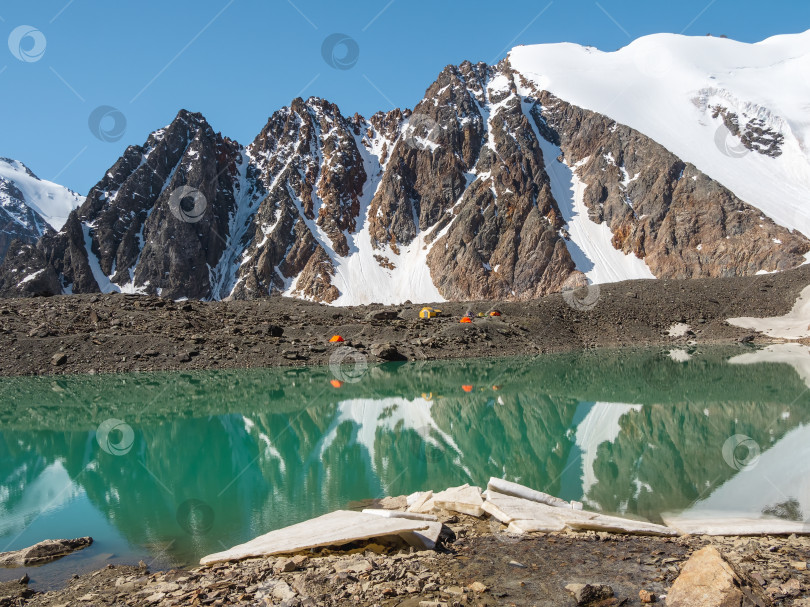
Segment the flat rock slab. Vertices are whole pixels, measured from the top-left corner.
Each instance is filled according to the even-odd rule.
[[[393,535],[401,535],[407,542],[406,532],[427,531],[432,523],[398,518],[387,518],[375,515],[352,511],[339,510],[334,512],[278,530],[273,531],[225,551],[203,557],[200,562],[203,565],[255,557],[294,553],[316,547],[337,546],[357,541]]]
[[[487,499],[483,506],[484,511],[505,524],[509,525],[509,531],[514,533],[545,532],[557,531],[567,528],[578,530],[591,530],[642,535],[674,536],[679,534],[675,529],[643,521],[628,519],[568,508],[562,508],[498,493],[490,489],[487,493]]]
[[[439,522],[429,522],[425,530],[409,532],[404,532],[400,534],[407,543],[418,550],[434,550],[441,534],[443,528],[443,524]]]
[[[386,518],[400,518],[412,520],[436,522],[438,520],[436,516],[431,514],[425,514],[413,512],[381,509],[363,509],[362,512],[367,514],[371,514]]]
[[[55,560],[91,545],[93,540],[90,536],[72,539],[45,540],[27,548],[15,551],[0,553],[0,566],[10,568],[43,564]]]
[[[514,520],[509,523],[507,529],[507,533],[517,534],[534,533],[549,533],[563,531],[568,528],[564,521],[549,520],[547,521],[530,519],[528,520]]]
[[[472,487],[466,484],[459,487],[449,488],[441,492],[434,494],[432,501],[436,507],[477,517],[483,516],[484,512],[483,507],[484,501],[481,495],[481,491],[479,487]]]
[[[709,546],[694,553],[683,566],[680,574],[673,584],[666,598],[666,606],[671,607],[737,607],[741,605],[759,605],[764,607],[772,604],[769,598],[757,587],[744,578],[742,574],[726,561],[716,548]]]
[[[689,519],[673,516],[663,515],[664,522],[669,526],[685,534],[717,536],[752,536],[775,535],[810,535],[810,525],[804,522],[790,521],[778,519],[727,518],[719,519]]]

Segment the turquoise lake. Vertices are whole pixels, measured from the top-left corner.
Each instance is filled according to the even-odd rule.
[[[804,521],[810,514],[810,348],[783,344],[761,350],[739,347],[675,350],[594,351],[524,358],[371,365],[356,383],[337,381],[329,368],[248,370],[0,379],[0,552],[24,547],[45,539],[92,535],[94,546],[45,566],[25,570],[43,588],[108,563],[149,563],[153,569],[196,563],[199,558],[275,529],[365,500],[469,483],[484,487],[490,476],[503,477],[567,499],[582,500],[588,509],[638,516],[660,523],[662,512],[765,515]],[[22,569],[0,570],[0,579],[20,578]]]

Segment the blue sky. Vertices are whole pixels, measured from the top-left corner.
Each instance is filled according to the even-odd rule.
[[[22,160],[42,178],[54,180],[85,194],[129,144],[142,144],[150,132],[169,123],[181,107],[204,114],[214,129],[248,145],[272,113],[298,96],[322,96],[338,104],[344,114],[358,112],[367,116],[394,106],[413,107],[443,66],[465,60],[497,62],[513,45],[568,41],[614,51],[640,36],[661,32],[724,35],[752,43],[776,34],[800,32],[810,28],[810,1],[776,0],[767,4],[751,0],[553,0],[500,2],[423,0],[361,0],[345,2],[310,0],[180,0],[131,2],[103,0],[39,0],[0,4],[0,32],[11,44],[0,46],[0,155]],[[344,34],[332,55],[323,53],[324,41],[334,34]],[[95,135],[88,122],[94,113],[103,117]]]

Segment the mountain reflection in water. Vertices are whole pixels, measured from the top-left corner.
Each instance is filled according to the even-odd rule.
[[[595,510],[636,515],[660,522],[661,512],[728,512],[805,519],[810,511],[807,468],[810,461],[809,350],[789,344],[757,351],[743,348],[701,348],[690,351],[595,351],[527,358],[394,364],[370,367],[360,382],[333,385],[329,368],[159,373],[0,379],[0,551],[19,548],[49,537],[95,536],[93,547],[28,574],[45,584],[74,571],[113,562],[154,561],[153,566],[185,564],[268,531],[347,506],[352,501],[468,483],[484,486],[491,475],[505,478],[569,499],[579,499]],[[728,440],[745,436],[758,453],[729,452]],[[21,576],[19,570],[0,571],[0,580]]]

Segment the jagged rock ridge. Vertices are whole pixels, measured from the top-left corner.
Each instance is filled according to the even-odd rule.
[[[643,134],[608,117],[565,102],[528,80],[505,60],[496,66],[468,63],[445,68],[414,110],[345,117],[336,105],[319,98],[299,99],[275,113],[247,148],[215,132],[202,116],[182,110],[169,126],[152,134],[142,146],[130,146],[58,232],[15,244],[0,271],[0,292],[6,296],[119,291],[206,299],[253,298],[284,294],[335,304],[482,299],[527,299],[594,281],[646,276],[668,278],[744,275],[788,269],[804,263],[810,240],[778,225],[724,187]],[[721,107],[714,116],[734,125],[748,147],[774,158],[779,156],[780,136],[749,121],[744,129]],[[571,226],[574,220],[607,228],[585,239]],[[628,275],[609,267],[617,259],[632,270]]]

